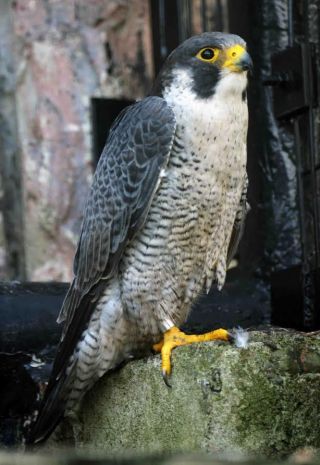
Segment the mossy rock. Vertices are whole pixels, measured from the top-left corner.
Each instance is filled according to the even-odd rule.
[[[305,335],[291,331],[279,331],[270,330],[262,332],[251,332],[248,347],[241,350],[227,343],[213,343],[197,344],[174,349],[173,358],[172,388],[168,388],[163,382],[160,371],[160,356],[155,356],[130,362],[119,370],[102,378],[85,397],[80,415],[81,431],[75,434],[76,447],[107,451],[108,455],[118,456],[124,453],[143,454],[189,452],[205,451],[214,454],[230,454],[238,456],[254,456],[279,458],[287,456],[296,450],[308,446],[320,448],[320,337],[316,335]]]

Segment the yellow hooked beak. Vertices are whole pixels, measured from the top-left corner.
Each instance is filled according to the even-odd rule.
[[[224,51],[225,62],[222,65],[223,70],[225,68],[233,72],[251,71],[253,67],[252,59],[244,47],[240,45],[234,45]]]

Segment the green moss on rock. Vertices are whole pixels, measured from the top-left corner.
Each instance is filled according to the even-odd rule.
[[[320,338],[315,336],[308,336],[286,331],[250,332],[250,343],[247,349],[238,349],[228,344],[220,343],[197,344],[176,349],[173,354],[174,367],[171,390],[163,383],[160,372],[160,356],[155,356],[130,362],[118,371],[104,377],[85,398],[81,412],[81,434],[76,434],[76,446],[102,450],[114,455],[125,452],[144,453],[203,451],[214,453],[231,453],[272,457],[283,457],[304,446],[320,447]]]

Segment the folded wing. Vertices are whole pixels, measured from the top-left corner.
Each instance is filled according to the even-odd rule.
[[[115,273],[124,250],[127,244],[142,226],[147,216],[151,202],[159,182],[161,169],[167,165],[175,133],[175,118],[173,112],[161,97],[149,97],[123,110],[116,120],[110,131],[105,147],[100,158],[86,204],[81,233],[74,262],[74,277],[62,307],[58,322],[64,321],[63,333],[49,382],[37,420],[29,438],[29,443],[38,442],[46,438],[55,427],[63,415],[70,377],[67,371],[69,361],[82,334],[88,324],[96,303],[106,286],[108,281]]]

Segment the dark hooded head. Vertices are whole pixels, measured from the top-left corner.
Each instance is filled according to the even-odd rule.
[[[180,70],[187,70],[191,78],[193,89],[198,98],[208,98],[214,94],[216,86],[222,77],[230,73],[245,73],[252,68],[252,61],[246,49],[246,44],[242,38],[236,35],[218,32],[207,32],[200,35],[194,36],[188,39],[178,46],[169,56],[165,62],[156,80],[151,95],[162,95],[165,88],[171,84],[176,73]]]

